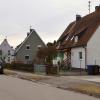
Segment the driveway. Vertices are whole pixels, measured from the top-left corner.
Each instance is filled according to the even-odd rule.
[[[84,100],[99,100],[99,99],[89,96],[82,94],[69,91],[62,90],[51,86],[46,84],[42,84],[36,83],[29,81],[16,78],[8,76],[2,75],[0,77],[0,100],[81,100],[79,99]]]
[[[82,76],[76,77],[82,80],[84,80],[94,82],[100,83],[100,75],[96,76]]]

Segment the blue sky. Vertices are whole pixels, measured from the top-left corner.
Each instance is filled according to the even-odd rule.
[[[45,43],[55,41],[53,40],[57,40],[62,33],[70,22],[74,21],[75,19],[76,14],[80,14],[80,15],[84,16],[88,14],[88,0],[0,0],[0,43],[7,35],[7,38],[10,44],[15,47],[16,46],[23,41],[26,36],[27,32],[29,31],[29,27],[32,26],[32,28],[34,28],[41,37]],[[95,9],[95,5],[96,6],[100,4],[100,1],[98,0],[91,0],[91,11],[92,13]]]

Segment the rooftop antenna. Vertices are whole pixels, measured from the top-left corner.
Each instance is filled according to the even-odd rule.
[[[5,39],[7,39],[7,36],[5,36]]]
[[[87,10],[89,10],[89,14],[90,14],[91,6],[91,1],[88,1],[89,5],[88,4],[89,9]]]
[[[30,26],[30,29],[32,29],[32,26]]]

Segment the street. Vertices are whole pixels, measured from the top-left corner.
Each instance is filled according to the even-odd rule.
[[[2,75],[0,77],[0,100],[100,100],[94,97],[88,96],[83,94],[72,92],[66,90],[62,90],[51,86],[46,84],[36,83],[29,81],[16,78],[8,76]]]

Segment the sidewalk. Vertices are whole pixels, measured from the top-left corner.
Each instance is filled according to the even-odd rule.
[[[32,81],[37,81],[45,79],[45,80],[49,78],[49,76],[41,75],[36,74],[27,72],[18,71],[5,69],[4,71],[5,75],[6,75],[19,78]]]
[[[54,76],[38,75],[34,74],[25,72],[14,71],[8,70],[6,70],[4,71],[6,75],[10,75],[10,76],[19,78],[35,82],[42,84],[47,84],[45,85],[49,84],[48,85],[56,87],[61,89],[68,90],[69,90],[82,93],[97,97],[99,97],[100,99],[100,76]]]

